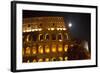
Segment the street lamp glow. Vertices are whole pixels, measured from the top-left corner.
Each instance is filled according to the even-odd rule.
[[[67,26],[72,27],[72,23],[68,23],[70,24]]]

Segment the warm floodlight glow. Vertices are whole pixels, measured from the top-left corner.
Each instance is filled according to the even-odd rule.
[[[43,29],[40,28],[37,30],[41,31]]]
[[[31,52],[29,47],[27,47],[26,50],[26,54],[29,55],[30,53]]]
[[[34,62],[36,62],[35,58],[33,61]]]
[[[39,46],[39,50],[38,48],[39,53],[43,54],[43,47],[41,46]]]
[[[48,53],[50,52],[50,49],[49,48],[45,48],[45,52]]]
[[[33,47],[32,52],[34,54],[38,53],[37,52],[35,47]]]
[[[63,28],[63,30],[66,30],[66,28]]]
[[[47,29],[50,30],[50,28]]]
[[[59,57],[60,61],[63,61],[63,57]]]
[[[72,27],[72,23],[68,23],[70,24],[67,26]]]
[[[66,60],[68,60],[68,57],[63,58]]]
[[[61,44],[58,49],[59,52],[63,52],[61,51],[63,50]]]
[[[68,45],[65,45],[64,50],[66,53],[68,49]]]
[[[55,54],[56,50],[56,45],[53,45],[52,48],[52,52],[54,52]]]
[[[42,62],[43,60],[44,59],[39,59],[38,62]]]
[[[48,62],[49,60],[49,58],[46,58],[45,61]]]
[[[51,28],[51,30],[54,30],[54,28]]]

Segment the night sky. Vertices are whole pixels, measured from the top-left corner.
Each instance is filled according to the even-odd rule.
[[[71,35],[75,38],[83,40],[87,40],[90,44],[90,31],[91,27],[90,29],[91,25],[91,21],[90,18],[91,20],[91,15],[88,13],[75,13],[61,12],[53,12],[47,11],[49,12],[45,11],[31,11],[23,10],[23,18],[32,17],[48,16],[63,16],[65,20],[65,22],[69,21],[67,22],[72,23],[72,27],[70,28],[69,29],[71,33]]]

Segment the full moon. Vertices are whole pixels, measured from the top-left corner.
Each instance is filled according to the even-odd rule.
[[[72,23],[68,23],[70,24],[67,26],[72,27]]]

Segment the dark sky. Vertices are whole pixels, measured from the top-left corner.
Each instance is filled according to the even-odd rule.
[[[83,40],[87,40],[90,44],[90,31],[91,27],[90,29],[91,25],[90,27],[91,23],[89,22],[91,22],[90,18],[91,19],[90,15],[91,16],[89,13],[75,13],[61,12],[53,12],[47,11],[49,12],[45,11],[31,11],[23,10],[23,16],[24,18],[29,17],[33,17],[48,16],[63,16],[65,18],[65,22],[69,21],[70,22],[72,23],[72,27],[70,29],[71,35],[75,37],[76,38]]]

